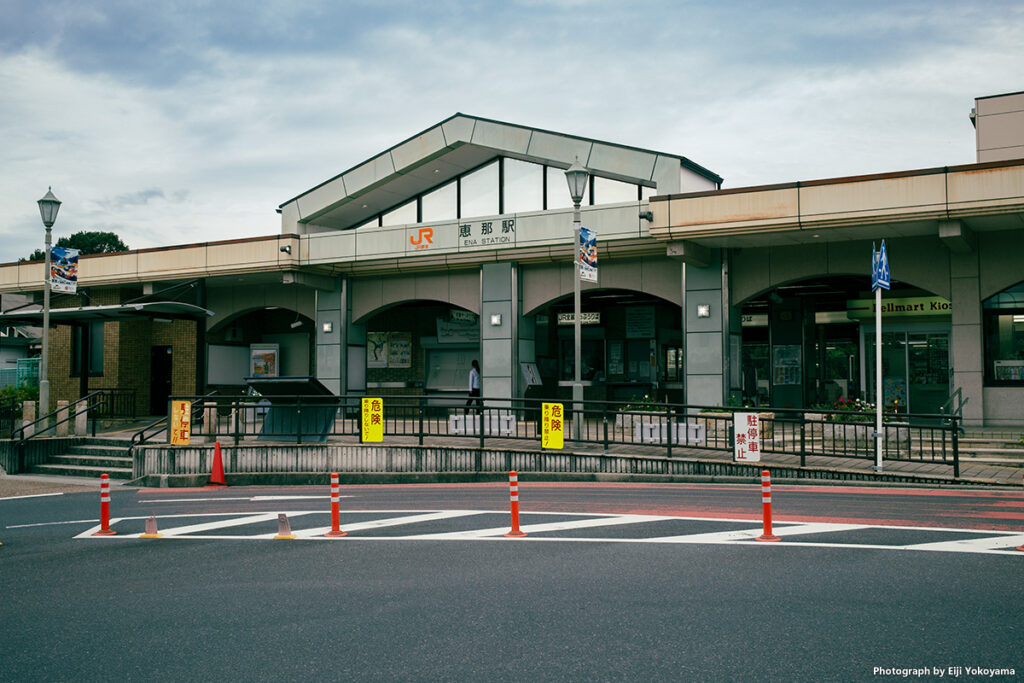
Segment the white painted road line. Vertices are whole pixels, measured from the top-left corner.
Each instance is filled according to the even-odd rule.
[[[342,529],[347,532],[409,524],[483,514],[478,511],[447,511],[431,513],[358,522],[342,525]],[[292,532],[298,537],[306,538],[320,536],[331,530],[331,527],[321,527]]]
[[[315,496],[283,496],[223,497],[187,498],[169,499],[155,499],[139,500],[138,504],[159,503],[213,502],[232,501],[266,502],[277,501],[302,500],[327,500],[331,497],[329,495]],[[342,495],[341,498],[352,498],[355,496],[347,495]]]
[[[89,519],[87,520],[77,520],[63,521],[39,523],[16,525],[10,525],[4,528],[9,529],[24,528],[54,525],[80,524],[85,523],[90,523],[94,524],[99,522],[101,520],[95,519]]]
[[[0,501],[15,500],[43,497],[59,496],[64,495],[62,492],[56,493],[35,494],[16,496],[4,497],[0,497]]]
[[[521,526],[520,530],[527,534],[534,533],[630,524],[665,520],[667,517],[643,515],[620,515],[540,524],[526,525]],[[407,536],[402,538],[413,539],[481,538],[491,536],[502,536],[509,532],[510,524],[505,526],[486,529]]]
[[[901,548],[912,550],[925,550],[963,552],[980,552],[996,550],[1009,550],[1024,545],[1024,534],[1007,534],[997,537],[988,537],[976,539],[969,539],[941,542],[907,545]]]
[[[647,539],[651,542],[668,543],[710,543],[743,541],[755,539],[763,534],[763,525],[756,528],[729,531],[725,532],[714,532]],[[773,529],[774,535],[781,537],[785,536],[855,530],[869,527],[865,525],[817,523],[797,523],[790,526],[786,526],[776,525]]]
[[[662,537],[611,538],[546,535],[541,533],[666,521],[670,520],[752,524],[751,520],[734,520],[646,515],[575,514],[565,513],[563,520],[521,526],[522,530],[535,535],[516,540],[545,542],[622,543],[650,543],[684,545],[752,545],[767,547],[837,548],[859,550],[913,550],[1010,555],[1024,559],[1024,553],[1015,549],[1024,543],[1024,533],[1012,531],[876,525],[786,522],[774,528],[774,533],[784,539],[768,545],[755,540],[764,531],[762,526],[726,531]],[[258,513],[206,513],[167,515],[159,519],[221,517],[214,521],[160,529],[165,538],[243,541],[271,539],[274,533],[228,535],[212,533],[219,529],[273,522],[282,511]],[[921,531],[977,535],[973,539],[902,545],[802,541],[799,537],[811,534],[838,533],[863,529],[886,531]],[[342,514],[377,514],[390,516],[340,525],[344,530],[353,532],[481,515],[508,514],[504,511],[482,510],[455,510],[426,512],[409,510],[376,510],[372,511],[347,511]],[[345,536],[346,540],[367,541],[502,541],[510,526],[504,526],[448,532],[389,536],[360,534]],[[92,524],[96,525],[73,538],[135,539],[139,533],[100,537],[91,535],[99,529],[95,519],[37,524]],[[323,536],[331,527],[322,527],[292,530],[297,538],[305,540],[332,540]],[[329,514],[327,510],[283,512],[291,518]],[[111,527],[120,522],[145,520],[146,516],[111,519]],[[536,512],[526,514],[539,515],[563,514]]]

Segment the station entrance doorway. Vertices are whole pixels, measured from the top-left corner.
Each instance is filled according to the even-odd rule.
[[[874,401],[874,301],[868,277],[840,276],[802,281],[781,286],[745,302],[742,307],[742,371],[743,399],[751,405],[798,409],[824,408],[841,399]],[[948,301],[906,284],[895,282],[883,302],[883,399],[887,411],[896,408],[900,412],[935,413],[949,397],[949,346],[951,306]]]

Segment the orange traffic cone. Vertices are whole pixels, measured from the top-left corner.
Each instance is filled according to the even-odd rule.
[[[293,539],[297,537],[292,533],[288,519],[286,514],[280,513],[278,516],[278,521],[279,527],[278,534],[274,538],[275,540],[286,539]]]
[[[214,457],[210,480],[206,487],[212,487],[227,486],[225,479],[220,445],[219,442],[215,442]]]

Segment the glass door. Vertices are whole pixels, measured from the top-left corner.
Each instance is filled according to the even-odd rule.
[[[949,333],[945,331],[886,331],[883,327],[882,342],[882,389],[884,409],[888,412],[927,414],[936,414],[949,397]],[[862,369],[863,384],[866,388],[866,399],[873,402],[876,394],[875,385],[875,341],[873,328],[865,327],[863,337],[865,363]]]

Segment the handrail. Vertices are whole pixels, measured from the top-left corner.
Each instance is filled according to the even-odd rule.
[[[169,416],[164,416],[140,429],[133,434],[130,440],[128,453],[131,454],[136,446],[141,445],[150,439],[155,437],[165,430]],[[192,418],[201,413],[203,409],[203,403],[202,399],[206,399],[216,394],[216,389],[201,397],[201,400],[193,402],[193,407],[190,413]],[[162,427],[147,436],[147,432],[157,426]]]
[[[959,430],[964,433],[965,430],[963,424],[963,407],[969,402],[970,397],[964,399],[962,395],[962,387],[958,387],[950,395],[946,402],[939,409],[942,414],[948,416],[953,419],[954,424],[959,420]],[[953,408],[954,402],[956,398],[956,409]]]
[[[16,445],[20,448],[28,441],[33,438],[54,429],[61,424],[73,420],[76,416],[77,411],[71,409],[83,402],[88,402],[98,396],[104,396],[104,390],[98,390],[80,398],[64,407],[60,408],[40,417],[31,423],[25,424],[15,430],[20,436]],[[68,416],[50,425],[49,420],[63,410],[68,410]],[[29,427],[34,427],[41,423],[46,423],[47,427],[37,432],[33,430],[32,434],[25,436],[25,432]],[[95,418],[93,418],[92,430],[95,437]],[[14,440],[13,433],[12,431],[12,440]]]

